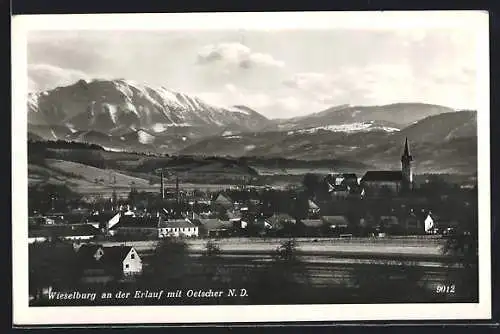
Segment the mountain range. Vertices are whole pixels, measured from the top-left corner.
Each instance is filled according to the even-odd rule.
[[[272,120],[245,106],[240,105],[228,107],[214,106],[196,97],[173,91],[163,87],[152,87],[127,80],[107,80],[79,81],[71,85],[28,95],[28,126],[29,138],[35,140],[64,140],[86,142],[101,145],[104,149],[170,154],[230,156],[283,157],[308,160],[319,159],[343,159],[364,162],[381,167],[398,167],[402,140],[408,136],[417,158],[417,162],[423,169],[451,171],[475,170],[477,151],[477,120],[475,111],[457,111],[444,106],[419,103],[401,103],[379,106],[360,106],[342,105],[304,116],[287,119]]]

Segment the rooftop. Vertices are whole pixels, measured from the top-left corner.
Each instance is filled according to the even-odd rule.
[[[402,181],[403,177],[402,172],[400,171],[367,171],[365,175],[363,177],[361,181],[361,182],[368,181]]]
[[[192,228],[197,226],[191,222],[191,221],[183,219],[171,219],[164,221],[160,221],[159,226],[157,227],[164,228]]]
[[[120,266],[125,258],[133,248],[130,246],[120,246],[104,247],[100,245],[90,245],[84,248],[85,245],[78,250],[77,255],[81,265],[88,268],[90,267],[94,268],[103,266],[106,268]],[[103,250],[103,254],[101,258],[97,259],[94,258],[94,253],[100,248]]]
[[[129,227],[146,228],[157,228],[159,223],[162,220],[158,217],[154,216],[146,216],[138,217],[132,216],[124,215],[120,217],[119,222],[114,226],[110,229],[115,229],[121,227],[126,227],[131,228]]]
[[[29,237],[58,237],[81,236],[91,236],[99,234],[99,230],[88,224],[70,225],[65,225],[59,224],[57,225],[49,225],[37,228],[29,228]]]

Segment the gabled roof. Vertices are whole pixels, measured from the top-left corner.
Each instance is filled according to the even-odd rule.
[[[84,244],[79,247],[77,251],[77,256],[80,258],[85,258],[85,259],[90,257],[92,258],[99,248],[104,248],[100,245],[96,244]]]
[[[130,246],[113,246],[111,247],[104,247],[103,252],[104,250],[104,254],[101,260],[106,263],[112,264],[116,263],[120,263],[121,264],[125,258],[132,249],[132,247]]]
[[[102,258],[96,259],[94,257],[95,252],[91,252],[92,248],[84,249],[83,253],[79,253],[83,250],[81,248],[78,252],[78,258],[81,266],[85,268],[101,268],[108,269],[111,267],[121,267],[122,263],[133,247],[129,246],[114,246],[110,247],[100,247],[103,251]],[[97,250],[99,247],[97,247],[96,252]]]
[[[365,175],[363,177],[361,181],[361,182],[370,181],[401,181],[403,180],[403,176],[401,171],[367,171]]]
[[[308,205],[310,209],[319,209],[318,205],[311,200],[308,200]]]
[[[331,184],[329,184],[329,192],[338,192],[343,191],[341,192],[346,192],[350,190],[350,188],[347,183],[343,183],[339,185]]]
[[[157,228],[160,221],[160,217],[150,216],[136,217],[134,216],[122,215],[118,223],[110,229],[114,229],[122,227],[151,228]]]
[[[354,173],[333,173],[331,174],[330,174],[326,177],[335,178],[353,179],[355,179],[357,180],[357,175]]]
[[[61,237],[84,236],[94,236],[98,234],[99,230],[88,224],[77,224],[72,225],[51,225],[45,226],[38,228],[29,228],[29,237]]]
[[[87,221],[90,222],[96,222],[103,223],[108,221],[112,219],[118,212],[102,212],[104,213],[100,213],[97,215],[90,215],[87,217]]]
[[[232,204],[233,202],[229,196],[227,194],[219,193],[214,197],[214,201],[225,203]]]
[[[191,228],[196,227],[193,223],[187,220],[183,219],[169,219],[165,221],[161,221],[158,227],[163,228]]]

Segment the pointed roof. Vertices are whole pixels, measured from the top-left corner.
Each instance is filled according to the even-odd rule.
[[[310,209],[319,209],[318,205],[311,200],[309,198],[308,202],[308,205]]]
[[[409,152],[409,148],[408,139],[406,136],[404,148],[403,157],[411,157],[410,153]]]

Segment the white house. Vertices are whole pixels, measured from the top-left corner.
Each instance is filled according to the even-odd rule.
[[[432,217],[430,211],[429,213],[424,221],[424,226],[426,234],[427,233],[432,233],[435,226],[434,221]]]
[[[171,219],[160,222],[158,226],[158,234],[159,238],[172,237],[199,237],[199,231],[198,226],[192,223],[189,219],[185,218],[186,219]]]

